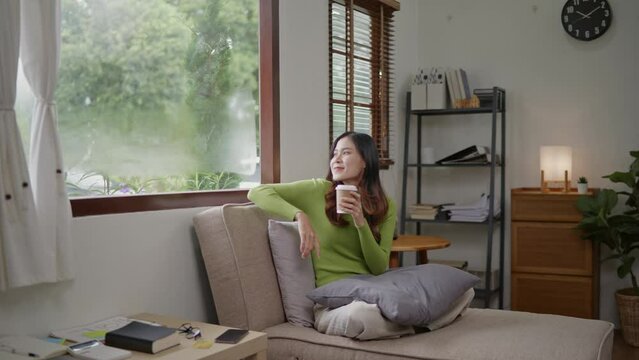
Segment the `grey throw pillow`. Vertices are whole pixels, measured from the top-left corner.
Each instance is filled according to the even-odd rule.
[[[437,264],[426,264],[416,266],[406,267],[388,271],[378,276],[368,275],[358,275],[333,282],[310,291],[307,296],[317,303],[333,308],[339,307],[350,303],[355,300],[359,300],[372,304],[377,304],[384,316],[394,322],[402,325],[425,326],[444,315],[463,294],[479,282],[479,278],[464,271],[449,266]]]
[[[305,295],[315,288],[315,281],[314,272],[310,256],[305,259],[301,258],[299,248],[300,240],[297,223],[272,220],[269,220],[268,227],[269,238],[272,255],[278,279],[285,314],[288,322],[299,326],[314,327],[313,302]]]

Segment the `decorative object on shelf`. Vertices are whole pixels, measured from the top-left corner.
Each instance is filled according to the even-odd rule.
[[[569,192],[571,184],[572,162],[572,148],[568,146],[540,146],[540,153],[541,187],[542,192],[547,192],[549,187],[553,187],[554,184],[563,184],[563,192]]]
[[[411,110],[421,110],[427,108],[427,89],[426,84],[420,83],[412,83],[411,86],[411,103],[412,105]]]
[[[479,106],[481,107],[485,107],[489,108],[492,107],[494,94],[493,95],[494,89],[492,88],[480,88],[478,89],[474,89],[473,92],[473,96],[476,97],[479,102]],[[497,105],[498,107],[502,107],[502,103],[498,103]]]
[[[561,17],[561,22],[565,31],[575,39],[585,41],[591,41],[601,36],[607,31],[611,24],[612,20],[612,11],[608,1],[604,0],[588,1],[568,0],[562,8]]]
[[[577,185],[577,190],[579,194],[586,194],[588,190],[588,183],[586,177],[581,176],[581,177],[578,178]]]
[[[583,237],[598,243],[605,244],[610,250],[610,256],[603,260],[615,259],[619,261],[617,272],[618,278],[623,279],[630,275],[632,287],[618,290],[615,295],[617,302],[624,340],[630,345],[639,347],[639,285],[632,269],[636,257],[632,255],[639,246],[639,150],[629,152],[634,159],[627,172],[617,171],[604,177],[615,183],[625,184],[629,189],[616,192],[611,189],[602,189],[595,198],[581,196],[576,205],[584,216],[578,226],[584,231]],[[622,213],[612,213],[618,201],[618,195],[627,196],[626,207]]]
[[[421,162],[424,164],[434,164],[435,162],[435,155],[434,148],[432,147],[422,147],[421,150]]]
[[[446,96],[445,73],[442,67],[433,67],[429,70],[419,69],[417,74],[415,75],[411,84],[411,110],[444,109],[446,108]]]

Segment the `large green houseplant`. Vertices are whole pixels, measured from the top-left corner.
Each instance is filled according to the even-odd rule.
[[[629,188],[623,191],[616,191],[609,189],[602,189],[596,197],[582,196],[578,199],[577,206],[584,216],[578,226],[583,232],[583,237],[599,244],[603,244],[609,248],[610,254],[601,261],[612,260],[618,261],[617,275],[621,280],[629,276],[633,287],[617,291],[616,296],[624,338],[628,343],[634,346],[639,346],[639,288],[636,275],[633,271],[633,265],[636,259],[635,255],[639,245],[639,151],[631,151],[630,154],[634,159],[626,173],[618,171],[603,177],[615,183],[624,184]],[[616,209],[620,195],[627,197],[623,209]]]

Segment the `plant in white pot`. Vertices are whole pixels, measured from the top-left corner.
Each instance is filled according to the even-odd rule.
[[[602,189],[596,197],[582,196],[578,199],[577,206],[584,216],[578,226],[583,230],[583,237],[597,243],[606,245],[610,250],[610,255],[601,261],[614,260],[618,262],[617,275],[620,279],[630,277],[632,287],[619,290],[615,294],[621,322],[624,340],[630,345],[639,347],[639,287],[636,276],[632,268],[635,261],[635,253],[639,246],[639,151],[631,151],[630,154],[634,159],[627,172],[615,172],[604,177],[615,183],[625,184],[629,189],[622,191],[616,191],[609,189]],[[624,207],[613,212],[618,202],[619,195],[627,197]]]
[[[577,190],[579,194],[586,194],[588,190],[588,182],[586,177],[582,176],[578,178],[577,185]]]

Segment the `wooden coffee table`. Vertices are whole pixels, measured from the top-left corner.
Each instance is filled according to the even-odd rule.
[[[391,268],[400,267],[400,252],[413,251],[418,253],[417,260],[418,264],[424,264],[428,263],[428,256],[427,254],[428,250],[442,249],[450,246],[450,241],[441,237],[418,235],[399,235],[399,237],[393,241],[391,251],[389,265]]]
[[[267,335],[261,332],[251,331],[238,344],[226,344],[214,343],[209,349],[199,349],[192,347],[195,341],[182,336],[180,345],[160,352],[155,354],[150,354],[132,351],[133,355],[129,360],[151,359],[156,360],[233,360],[238,359],[263,360],[267,360]],[[145,313],[131,316],[129,318],[155,322],[168,327],[177,328],[184,323],[190,322],[194,327],[198,327],[202,332],[202,339],[212,340],[224,332],[228,327],[194,321],[191,321],[153,314]]]

